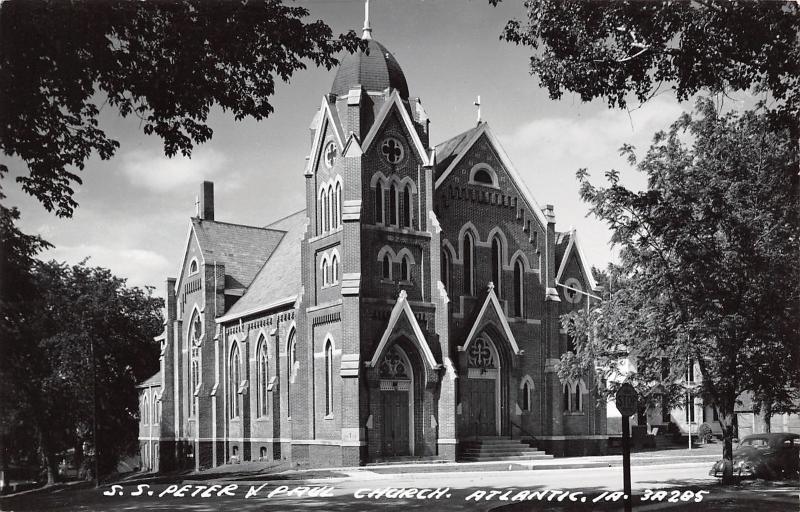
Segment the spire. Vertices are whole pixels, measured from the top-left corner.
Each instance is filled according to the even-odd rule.
[[[362,35],[362,39],[368,40],[372,39],[371,33],[372,31],[369,20],[369,0],[365,0],[365,17],[363,31]]]

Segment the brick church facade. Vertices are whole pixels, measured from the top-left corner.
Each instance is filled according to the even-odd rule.
[[[558,317],[573,308],[586,308],[596,287],[574,231],[558,232],[553,206],[539,207],[488,125],[484,121],[434,147],[429,142],[429,121],[419,99],[410,97],[404,73],[391,53],[373,38],[367,22],[368,50],[344,57],[329,92],[323,96],[311,126],[311,146],[305,170],[306,209],[260,228],[216,221],[212,183],[203,183],[197,215],[190,220],[178,276],[166,281],[166,326],[161,337],[161,371],[140,385],[141,407],[140,438],[143,466],[150,469],[201,468],[248,460],[285,460],[300,466],[346,466],[407,457],[434,457],[456,461],[463,443],[486,436],[526,439],[554,455],[603,453],[606,445],[606,410],[589,394],[591,374],[577,382],[561,382],[553,366],[569,346]]]

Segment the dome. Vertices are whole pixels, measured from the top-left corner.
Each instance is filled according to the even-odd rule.
[[[353,86],[360,84],[366,91],[381,92],[387,88],[397,89],[402,99],[408,99],[408,88],[405,76],[399,64],[392,54],[381,43],[368,38],[367,52],[358,51],[347,55],[341,60],[330,92],[338,96],[346,95]]]

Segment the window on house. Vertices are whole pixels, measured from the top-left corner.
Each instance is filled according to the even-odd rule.
[[[149,423],[149,402],[147,396],[145,396],[143,400],[142,411],[142,421],[144,425],[148,425]]]
[[[484,169],[479,169],[481,170],[476,171],[473,177],[473,181],[480,183],[489,185],[493,185],[493,181],[492,177],[488,171]]]
[[[325,416],[331,416],[333,409],[333,352],[332,343],[328,341],[325,348],[325,387],[326,407]]]
[[[240,376],[240,358],[238,344],[234,339],[231,352],[229,374],[229,391],[230,417],[234,418],[238,417],[240,412],[239,408],[238,391],[238,386],[241,381]]]
[[[533,246],[534,250],[538,249],[538,230],[534,229],[531,234],[531,242]],[[530,228],[530,220],[529,222],[529,230]]]
[[[495,286],[495,290],[498,297],[502,297],[502,260],[502,245],[498,237],[494,237],[492,243],[492,258],[491,262],[492,266],[492,280]]]
[[[450,259],[448,251],[442,248],[441,255],[441,281],[445,288],[445,290],[450,290]]]
[[[382,183],[379,182],[376,187],[375,196],[375,224],[382,224],[384,221],[384,212],[383,203],[384,189]]]
[[[473,290],[473,254],[474,246],[472,236],[470,233],[466,233],[463,242],[462,254],[463,268],[464,295],[474,295]]]
[[[258,416],[268,416],[268,369],[268,353],[266,340],[262,334],[259,338],[258,360],[257,387],[258,395],[257,400]]]
[[[159,421],[158,420],[158,404],[159,404],[158,400],[158,396],[154,394],[153,396],[151,417],[151,423],[155,425],[158,425]]]
[[[389,224],[395,226],[398,224],[397,211],[397,193],[396,188],[394,184],[391,184],[389,191]]]
[[[694,361],[689,359],[687,373],[687,378],[688,382],[695,382],[695,374]]]
[[[335,187],[336,209],[336,227],[341,226],[342,218],[341,219],[342,211],[342,187],[341,182],[337,182]]]
[[[403,227],[411,227],[411,187],[407,185],[404,189],[403,194]]]
[[[582,392],[580,384],[576,382],[575,387],[575,394],[574,403],[572,404],[574,412],[578,412],[582,411]]]
[[[330,185],[328,187],[328,207],[329,213],[328,215],[329,219],[328,230],[335,229],[336,227],[336,200],[332,184]]]
[[[319,211],[320,209],[320,232],[324,232],[327,231],[327,195],[325,190],[323,189],[320,194]]]
[[[328,264],[327,255],[325,255],[322,260],[321,266],[322,276],[322,286],[324,287],[328,286],[330,280]]]
[[[568,383],[565,383],[563,387],[563,410],[566,411],[570,411],[570,402],[571,402],[570,398],[571,392]]]
[[[194,260],[192,260],[190,264],[190,274],[194,274],[198,272],[198,263],[196,259]]]
[[[523,317],[523,298],[524,284],[523,280],[524,276],[523,264],[521,259],[517,259],[514,266],[514,316],[519,317]]]
[[[384,279],[391,279],[391,261],[389,255],[385,254],[383,258],[382,267],[382,275]]]
[[[529,381],[525,381],[523,385],[522,392],[522,407],[523,411],[531,411],[531,389]]]
[[[295,334],[294,329],[290,334],[287,346],[288,361],[289,363],[287,379],[287,417],[291,419],[291,407],[292,403],[291,386],[296,368],[296,345]]]
[[[401,279],[405,281],[410,281],[411,279],[410,270],[410,266],[409,261],[407,256],[403,256],[401,260]]]
[[[191,368],[189,396],[190,410],[190,416],[196,416],[196,396],[200,381],[199,349],[196,345],[193,345],[191,349]]]
[[[338,255],[334,254],[331,260],[331,274],[330,278],[331,280],[331,284],[335,284],[339,282],[339,276],[338,274],[339,270]]]
[[[691,395],[687,396],[685,411],[685,419],[687,423],[691,422],[695,422],[695,409],[694,402]]]

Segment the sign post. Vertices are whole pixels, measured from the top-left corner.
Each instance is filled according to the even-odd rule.
[[[632,512],[632,498],[630,468],[630,426],[629,417],[637,412],[638,400],[636,392],[632,385],[628,383],[624,383],[618,391],[615,398],[616,406],[622,417],[622,435],[623,463],[624,508],[625,512]]]

